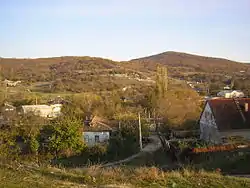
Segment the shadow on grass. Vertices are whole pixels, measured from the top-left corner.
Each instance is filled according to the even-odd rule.
[[[167,156],[165,152],[161,147],[160,149],[153,153],[145,153],[139,156],[128,162],[124,163],[124,165],[132,167],[159,167],[163,165],[165,165],[171,163],[170,157]]]
[[[69,174],[65,174],[62,172],[52,172],[51,170],[51,172],[43,170],[35,169],[33,169],[33,171],[42,175],[42,176],[49,177],[49,178],[58,180],[67,181],[74,183],[82,184],[86,183],[90,183],[91,181],[90,176],[85,175],[79,176],[81,175]]]

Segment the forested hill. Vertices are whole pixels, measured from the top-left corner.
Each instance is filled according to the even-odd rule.
[[[165,52],[163,53],[162,53],[146,57],[135,59],[133,59],[128,62],[129,66],[139,69],[143,70],[143,68],[150,69],[154,69],[157,64],[166,65],[174,68],[184,72],[193,72],[222,73],[226,72],[229,73],[233,73],[238,72],[243,70],[250,73],[250,64],[246,63],[242,63],[229,60],[220,58],[209,57],[187,54],[188,53],[172,52]]]
[[[25,82],[54,82],[58,89],[62,90],[62,82],[64,86],[63,90],[69,90],[80,91],[83,87],[83,82],[85,88],[100,87],[110,90],[129,85],[137,85],[139,80],[128,79],[128,77],[124,77],[124,74],[128,74],[134,78],[142,79],[153,78],[155,74],[156,66],[160,64],[168,67],[168,75],[171,77],[184,80],[188,80],[217,83],[224,86],[226,82],[233,77],[239,80],[248,80],[250,77],[250,64],[246,63],[241,63],[224,59],[200,56],[177,52],[165,52],[163,53],[122,62],[118,62],[106,59],[93,57],[59,57],[49,58],[27,59],[4,58],[0,58],[0,67],[2,80],[4,79],[17,80],[22,80]],[[120,74],[120,77],[114,77],[114,75]]]

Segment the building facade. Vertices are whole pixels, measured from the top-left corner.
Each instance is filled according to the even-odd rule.
[[[84,143],[88,146],[93,146],[97,144],[106,143],[107,143],[110,138],[110,131],[84,131],[83,133],[83,137]]]
[[[62,104],[54,104],[52,105],[25,105],[21,106],[20,113],[26,114],[29,113],[34,113],[34,115],[40,116],[46,118],[53,118],[57,117],[61,115],[61,112]]]
[[[201,114],[199,122],[200,132],[200,138],[205,141],[217,144],[221,143],[225,140],[230,137],[240,137],[244,139],[250,140],[250,111],[248,108],[250,102],[250,98],[237,98],[239,99],[231,98],[228,99],[224,98],[218,98],[214,99],[208,99]]]

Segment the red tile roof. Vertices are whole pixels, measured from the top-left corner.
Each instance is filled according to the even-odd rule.
[[[250,129],[250,98],[239,98],[235,99],[231,98],[215,98],[217,99],[212,99],[208,100],[208,102],[211,108],[213,114],[215,118],[216,123],[219,130],[243,129]],[[239,105],[242,110],[242,114],[244,115],[246,121],[244,122],[243,118],[234,100],[238,101]],[[249,106],[249,108],[247,112],[245,110],[245,106],[246,102]]]

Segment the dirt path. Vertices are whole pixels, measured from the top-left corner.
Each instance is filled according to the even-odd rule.
[[[240,175],[234,174],[236,175],[230,175],[228,176],[241,177],[246,178],[250,178],[250,174],[244,174]]]
[[[144,154],[145,153],[152,153],[156,151],[162,147],[161,142],[158,136],[156,135],[152,135],[149,137],[152,142],[146,145],[140,152],[129,157],[125,159],[109,163],[103,165],[102,167],[109,167],[118,165],[124,163],[131,161],[131,160]]]

